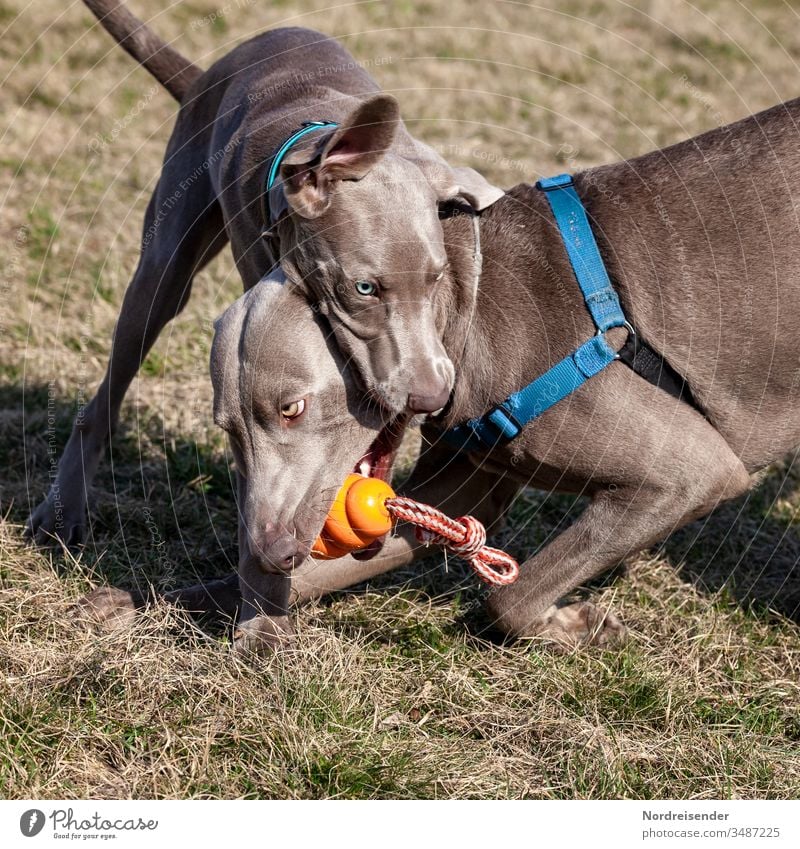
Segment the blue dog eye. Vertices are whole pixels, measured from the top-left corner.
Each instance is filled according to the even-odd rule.
[[[375,296],[378,292],[378,287],[374,282],[363,280],[356,281],[355,287],[358,294],[362,296]]]

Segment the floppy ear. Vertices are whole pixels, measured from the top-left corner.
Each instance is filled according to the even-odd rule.
[[[416,163],[435,192],[439,201],[444,202],[461,198],[471,205],[476,211],[480,211],[493,204],[505,194],[503,190],[491,184],[476,171],[468,167],[452,167],[434,150],[424,143],[415,140],[415,150],[410,158]]]
[[[505,194],[504,190],[489,183],[480,173],[469,167],[454,167],[449,169],[453,176],[453,182],[449,185],[445,184],[443,192],[439,196],[439,200],[450,200],[460,197],[467,201],[476,211],[481,211],[496,202]]]
[[[210,356],[210,369],[213,391],[214,421],[224,429],[229,425],[239,404],[239,377],[242,363],[241,356],[243,342],[249,324],[258,333],[268,326],[269,317],[288,288],[286,275],[281,267],[277,266],[227,308],[223,314],[214,322],[214,335]]]
[[[322,214],[329,205],[331,184],[339,180],[361,180],[384,155],[393,142],[400,123],[399,108],[396,99],[384,93],[373,97],[358,106],[326,140],[323,147],[290,152],[285,158],[280,168],[285,198],[289,206],[302,217],[314,218]]]

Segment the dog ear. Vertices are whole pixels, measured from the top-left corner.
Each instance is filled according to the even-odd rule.
[[[373,97],[358,106],[324,142],[322,147],[291,152],[285,158],[280,169],[284,193],[288,205],[302,217],[313,218],[323,213],[330,203],[330,188],[332,183],[339,180],[361,180],[384,155],[393,142],[400,123],[399,106],[394,98],[384,93]]]
[[[461,197],[477,211],[480,211],[490,206],[502,197],[506,193],[501,189],[491,184],[480,174],[472,168],[466,167],[454,167],[449,169],[454,181],[449,185],[445,185],[438,195],[440,201],[448,201]]]
[[[439,202],[446,202],[461,198],[471,205],[476,211],[481,211],[494,203],[504,195],[504,191],[488,182],[481,174],[469,167],[452,167],[434,150],[424,143],[414,140],[415,148],[408,158],[413,160],[435,192]]]

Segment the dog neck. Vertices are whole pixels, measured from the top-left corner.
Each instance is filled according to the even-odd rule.
[[[520,388],[573,348],[575,339],[586,338],[595,332],[554,227],[542,193],[531,186],[523,184],[514,188],[479,216],[482,264],[475,262],[475,242],[471,214],[456,214],[442,221],[452,277],[440,296],[439,311],[443,321],[442,340],[456,370],[456,380],[451,404],[442,422],[447,427],[485,411],[492,404]],[[480,269],[480,277],[476,286],[476,269]]]
[[[448,286],[443,287],[438,305],[442,323],[442,337],[445,348],[456,369],[456,382],[451,403],[446,418],[458,418],[462,413],[469,396],[480,397],[490,391],[492,382],[485,367],[485,360],[478,353],[485,349],[484,328],[478,310],[478,297],[483,275],[482,217],[469,210],[456,209],[442,221],[451,276]]]

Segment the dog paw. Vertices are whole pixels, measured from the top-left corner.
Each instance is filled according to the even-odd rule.
[[[143,605],[143,601],[138,594],[112,587],[99,587],[83,597],[75,604],[73,610],[74,616],[85,624],[96,627],[103,631],[114,631],[123,630],[131,627],[135,620],[139,611]]]
[[[68,547],[77,547],[84,541],[86,533],[86,514],[82,503],[76,509],[74,500],[64,498],[60,492],[52,490],[45,499],[36,507],[27,520],[24,531],[25,538],[42,547],[52,547],[62,544]]]
[[[589,601],[560,606],[552,605],[533,627],[530,635],[546,639],[562,649],[569,649],[581,646],[594,645],[604,647],[614,647],[624,642],[628,630],[614,613],[602,610]]]
[[[273,617],[261,615],[240,624],[234,633],[234,642],[233,647],[234,653],[242,657],[251,656],[262,656],[290,648],[294,641],[294,629],[288,616]]]

